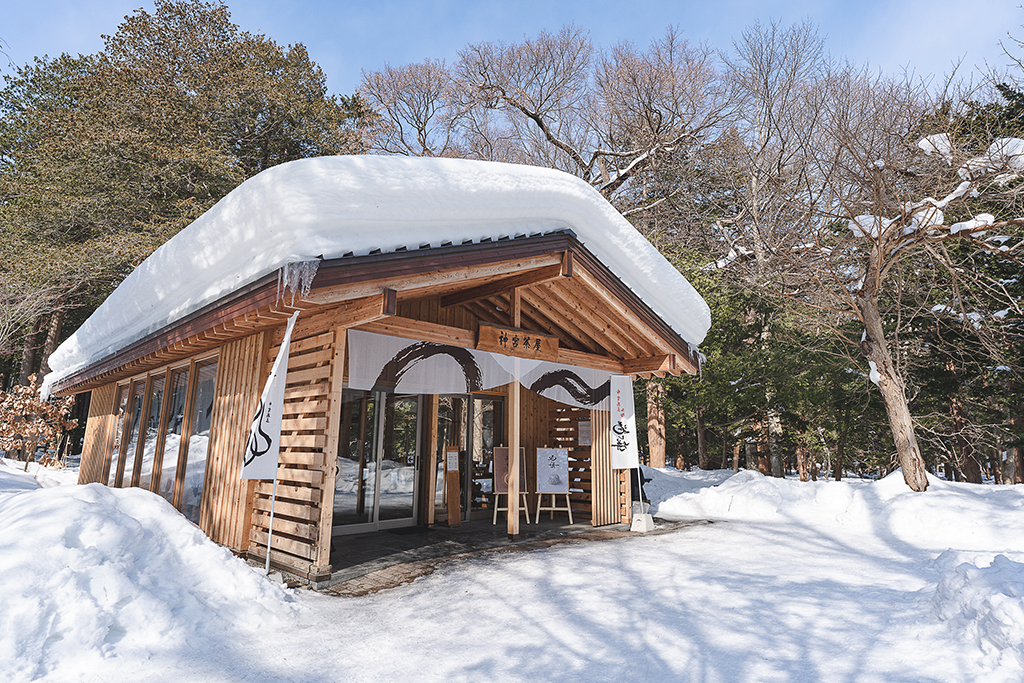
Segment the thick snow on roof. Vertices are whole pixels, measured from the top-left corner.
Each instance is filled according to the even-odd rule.
[[[292,262],[356,254],[452,243],[568,229],[687,342],[698,346],[710,326],[710,309],[684,277],[593,188],[569,174],[535,167],[464,160],[355,156],[304,159],[274,167],[246,181],[145,260],[52,356],[46,386]]]

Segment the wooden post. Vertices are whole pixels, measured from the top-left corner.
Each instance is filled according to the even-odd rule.
[[[335,336],[331,361],[331,386],[329,398],[328,425],[324,456],[318,533],[314,566],[324,573],[330,573],[330,550],[333,525],[334,499],[338,459],[342,438],[347,449],[349,436],[349,421],[347,415],[343,416],[343,381],[347,336],[347,330],[343,327],[337,327],[334,331]]]
[[[519,538],[520,492],[521,484],[519,480],[520,468],[519,460],[520,438],[520,388],[518,380],[508,383],[508,398],[506,411],[509,434],[508,444],[509,448],[507,532],[510,540],[515,540]]]
[[[435,522],[435,504],[437,477],[438,435],[439,397],[436,393],[427,397],[428,407],[428,429],[427,450],[424,495],[426,499],[425,514],[423,518],[428,526],[433,526]]]

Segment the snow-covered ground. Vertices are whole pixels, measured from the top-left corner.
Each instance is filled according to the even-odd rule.
[[[933,480],[928,493],[912,494],[897,474],[881,481],[807,482],[768,479],[754,473],[650,471],[649,493],[661,518],[708,520],[668,534],[562,546],[529,553],[491,554],[449,565],[406,586],[361,598],[337,598],[283,589],[209,541],[157,496],[140,491],[73,485],[73,475],[56,475],[0,459],[0,679],[18,681],[516,681],[1024,681],[1024,487],[977,486]]]

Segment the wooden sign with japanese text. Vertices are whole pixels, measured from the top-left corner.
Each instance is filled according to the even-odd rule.
[[[557,337],[521,329],[484,324],[480,324],[477,345],[477,350],[492,352],[515,357],[549,361],[556,361],[558,357],[559,342]]]

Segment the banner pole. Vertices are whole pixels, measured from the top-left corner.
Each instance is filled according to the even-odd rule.
[[[268,535],[267,552],[265,570],[266,575],[269,575],[270,571],[270,564],[271,544],[273,532],[274,508],[276,497],[277,477],[275,472],[272,490],[270,516],[268,531]]]

